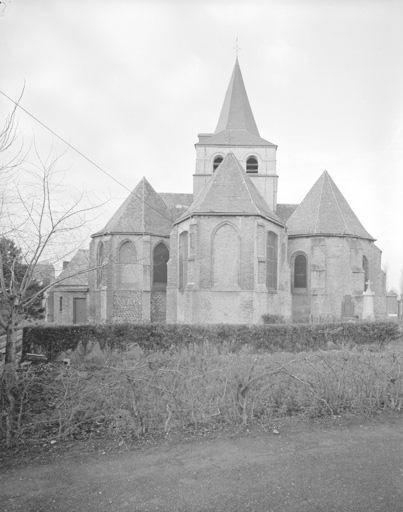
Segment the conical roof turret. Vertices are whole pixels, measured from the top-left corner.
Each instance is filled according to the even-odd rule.
[[[202,143],[208,145],[227,145],[234,146],[238,145],[249,146],[276,146],[262,138],[259,133],[249,101],[245,87],[238,59],[237,57],[226,93],[215,132],[209,136],[205,136]]]
[[[277,225],[284,226],[284,222],[272,211],[269,208],[266,202],[260,194],[255,186],[238,161],[234,154],[230,152],[225,157],[223,161],[218,167],[214,174],[206,185],[195,198],[193,202],[180,218],[174,223],[179,223],[192,216],[212,216],[216,215],[241,216],[259,216],[271,221]]]
[[[165,203],[159,195],[150,184],[144,176],[136,187],[118,209],[113,216],[102,230],[96,234],[138,233],[160,235],[169,235],[172,227],[171,217],[168,209]]]
[[[298,206],[290,217],[287,222],[288,233],[290,237],[295,236],[347,236],[371,240],[375,240],[365,229],[351,208],[347,201],[334,182],[327,171],[324,171],[300,204]]]
[[[245,87],[238,59],[237,57],[222,107],[215,133],[218,133],[224,130],[229,130],[233,129],[240,130],[245,130],[258,137],[260,136],[252,111]]]

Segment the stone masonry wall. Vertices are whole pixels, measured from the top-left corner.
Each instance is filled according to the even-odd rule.
[[[171,257],[169,269],[170,274],[168,292],[168,321],[186,323],[259,323],[263,313],[279,314],[290,317],[289,269],[286,254],[287,240],[283,229],[264,219],[256,217],[226,216],[198,216],[184,222],[173,230],[171,237]],[[266,284],[266,238],[268,230],[273,231],[278,235],[278,272],[279,276],[277,290],[272,290],[269,294]],[[179,234],[184,231],[191,233],[189,240],[189,261],[187,275],[187,285],[181,290],[178,285],[177,275]],[[259,236],[263,237],[263,244],[258,241]]]
[[[360,317],[362,312],[362,296],[364,289],[364,272],[362,266],[362,258],[364,254],[367,258],[369,263],[369,271],[372,289],[375,293],[375,315],[380,318],[384,317],[386,304],[380,250],[370,241],[345,237],[301,237],[289,239],[289,259],[291,266],[296,252],[302,252],[306,254],[308,259],[308,286],[307,301],[310,309],[310,313],[314,319],[339,318],[348,311],[354,316]],[[295,308],[296,299],[301,299],[294,294],[293,299]],[[294,308],[294,315],[299,313]]]
[[[105,262],[102,283],[97,283],[97,272],[93,272],[89,282],[90,295],[89,300],[89,314],[91,322],[135,322],[150,321],[151,315],[152,273],[152,253],[155,246],[162,241],[169,247],[169,240],[165,237],[152,235],[130,234],[116,234],[107,236],[93,237],[90,247],[90,265],[96,265],[97,257],[97,249],[100,242],[104,243],[105,251]],[[119,252],[122,245],[128,242],[133,243],[135,254],[133,264],[131,261],[123,264],[119,258]],[[153,307],[154,315],[161,319],[165,314],[165,300],[155,300]]]

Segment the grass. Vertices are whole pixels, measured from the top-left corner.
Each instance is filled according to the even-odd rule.
[[[400,339],[383,349],[368,346],[314,352],[258,354],[245,347],[236,353],[208,344],[193,346],[165,352],[145,353],[136,346],[124,353],[102,353],[96,345],[90,353],[84,354],[79,349],[72,355],[70,368],[54,364],[24,370],[19,373],[18,414],[13,420],[14,444],[20,444],[41,440],[97,437],[127,439],[136,439],[198,429],[211,430],[252,425],[270,425],[273,420],[281,417],[298,415],[310,418],[339,415],[346,413],[373,415],[382,411],[401,412],[403,404],[403,379],[401,373],[403,345]]]

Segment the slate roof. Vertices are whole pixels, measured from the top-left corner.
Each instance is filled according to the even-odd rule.
[[[89,251],[84,249],[80,249],[73,257],[66,267],[59,275],[56,279],[65,279],[55,286],[88,286],[88,272],[77,275],[76,276],[77,272],[88,269],[89,267]]]
[[[186,211],[193,201],[193,194],[183,193],[159,193],[160,197],[165,201],[169,211],[173,222]]]
[[[103,229],[94,235],[125,233],[146,233],[158,235],[169,235],[172,228],[172,220],[167,205],[157,192],[153,189],[149,182],[143,177],[136,187],[130,194]]]
[[[303,200],[298,206],[287,222],[288,236],[349,236],[371,240],[375,240],[364,228],[340,191],[326,170],[316,182]]]
[[[275,145],[260,137],[258,129],[250,106],[238,60],[236,59],[233,71],[225,97],[215,132],[209,137],[203,137],[201,144],[216,145],[275,146]]]
[[[37,281],[41,283],[45,286],[51,283],[55,278],[55,269],[53,264],[47,261],[40,261],[36,266],[33,273],[33,278]]]
[[[276,212],[279,217],[280,217],[285,223],[298,206],[298,204],[277,204]]]
[[[249,215],[261,216],[273,222],[282,226],[284,225],[283,221],[273,212],[269,208],[267,204],[258,191],[238,161],[233,153],[228,153],[209,181],[195,198],[192,204],[176,222],[176,224],[191,216],[196,215]]]

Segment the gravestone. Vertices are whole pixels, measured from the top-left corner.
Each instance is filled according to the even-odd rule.
[[[353,318],[355,315],[355,307],[351,295],[347,295],[343,297],[342,308],[342,317],[345,318]]]

